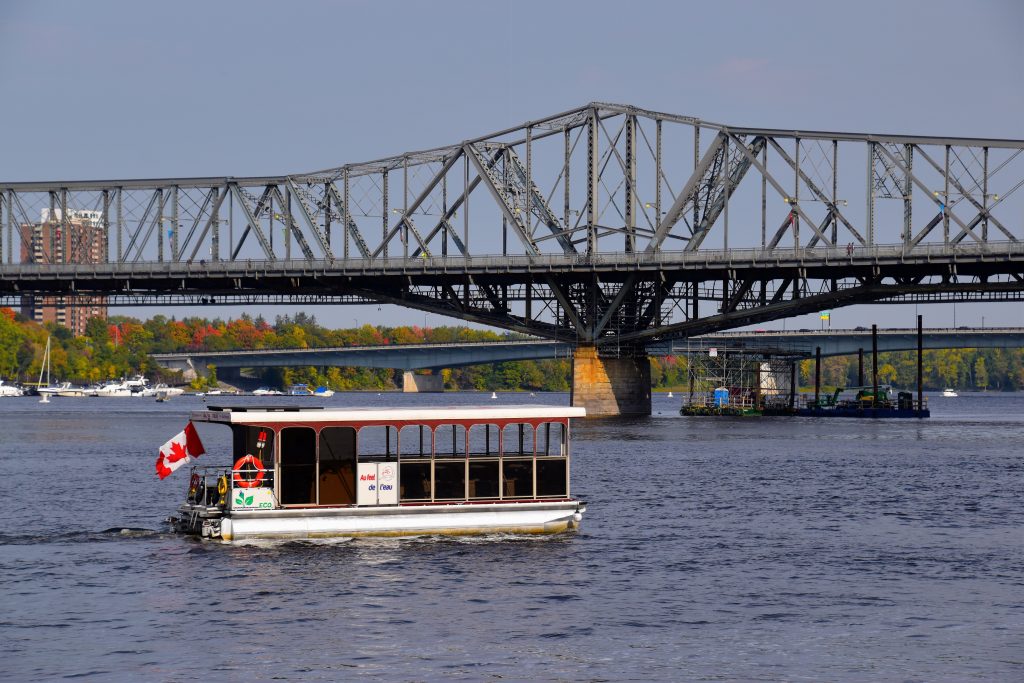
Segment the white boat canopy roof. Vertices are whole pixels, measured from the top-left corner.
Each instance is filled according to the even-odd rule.
[[[338,423],[395,422],[414,423],[432,421],[482,421],[493,420],[560,419],[586,416],[585,407],[529,405],[498,407],[485,406],[473,407],[458,406],[425,408],[417,407],[389,408],[352,408],[327,410],[311,407],[246,405],[242,406],[210,406],[205,410],[191,412],[191,421],[236,424],[261,424],[295,422]]]

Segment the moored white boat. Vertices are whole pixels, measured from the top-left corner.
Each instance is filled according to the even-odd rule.
[[[164,383],[157,383],[151,390],[153,394],[159,399],[167,399],[184,394],[184,389],[179,387],[172,387]]]
[[[19,397],[24,395],[24,391],[19,387],[9,384],[5,384],[4,380],[0,380],[0,397]]]
[[[64,381],[58,385],[54,385],[39,387],[37,391],[42,395],[60,396],[64,392],[70,391],[74,388],[71,382]]]
[[[98,387],[97,385],[89,386],[77,386],[73,385],[69,382],[62,384],[56,394],[57,396],[67,398],[77,398],[91,396],[92,394]]]
[[[137,375],[127,379],[113,380],[107,381],[90,391],[89,396],[106,397],[138,397],[151,396],[156,395],[149,391],[148,381],[143,375]]]
[[[89,395],[99,397],[126,397],[131,396],[131,392],[127,387],[123,380],[111,380],[101,384],[90,391]]]
[[[578,529],[586,505],[570,493],[570,418],[586,415],[582,408],[544,406],[322,410],[318,408],[245,406],[211,408],[191,413],[191,421],[203,428],[204,423],[228,424],[232,432],[234,465],[193,467],[187,498],[172,521],[178,531],[221,540],[320,538],[330,537],[498,533],[554,533]]]

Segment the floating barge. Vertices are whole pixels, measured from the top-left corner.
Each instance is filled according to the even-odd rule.
[[[859,383],[856,395],[849,398],[841,397],[846,388],[838,388],[832,396],[821,396],[821,347],[815,350],[815,371],[814,398],[810,400],[797,396],[797,364],[802,358],[797,355],[754,349],[726,350],[710,348],[707,353],[689,355],[690,399],[680,410],[680,415],[700,417],[792,416],[834,418],[929,418],[930,414],[922,383],[923,351],[922,318],[917,317],[917,398],[909,391],[899,391],[894,402],[891,387],[878,385],[877,325],[872,325],[872,385],[864,385],[864,351],[859,349]],[[693,389],[698,369],[706,385],[708,378],[722,382],[712,393],[695,397]],[[788,366],[788,372],[779,367],[780,362]]]
[[[884,386],[877,389],[873,387],[854,387],[857,391],[855,397],[843,399],[842,394],[847,388],[837,388],[832,396],[828,396],[821,399],[807,401],[805,405],[797,409],[795,414],[804,417],[887,418],[926,418],[931,416],[926,399],[915,401],[911,392],[898,392],[896,401],[892,400],[890,387]]]
[[[318,408],[248,406],[212,407],[191,413],[192,423],[221,423],[231,429],[233,465],[193,467],[187,496],[171,523],[179,532],[223,541],[407,535],[509,533],[553,533],[577,530],[587,505],[570,495],[570,418],[586,416],[583,408],[542,406],[323,410]]]

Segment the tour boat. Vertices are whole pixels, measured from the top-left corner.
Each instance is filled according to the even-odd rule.
[[[551,406],[333,409],[255,406],[213,407],[191,413],[192,424],[226,424],[231,430],[231,465],[192,467],[187,498],[171,521],[177,531],[224,541],[374,536],[505,533],[556,533],[577,529],[587,506],[570,492],[570,418],[586,416],[584,408]],[[183,445],[172,460],[189,462]],[[158,460],[157,471],[163,477],[171,473]]]

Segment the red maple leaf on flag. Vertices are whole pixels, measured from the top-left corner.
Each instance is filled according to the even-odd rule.
[[[194,427],[190,421],[183,431],[173,437],[160,448],[156,466],[157,475],[162,479],[168,476],[182,465],[205,453],[205,450]]]
[[[162,453],[158,458],[156,462],[156,472],[160,479],[163,479],[170,475],[173,471],[165,465]]]
[[[185,445],[179,442],[173,442],[170,447],[170,453],[165,456],[166,461],[168,464],[173,463],[188,457],[186,450]]]

